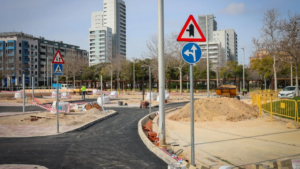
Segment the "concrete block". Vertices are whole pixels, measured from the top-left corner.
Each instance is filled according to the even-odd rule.
[[[252,164],[252,169],[259,169],[260,164]]]
[[[292,165],[292,163],[291,159],[278,159],[277,162],[278,166],[282,166],[282,167],[290,165]]]
[[[269,167],[275,169],[279,168],[278,167],[277,161],[273,160],[274,161],[269,161]]]
[[[199,165],[201,166],[197,166],[198,169],[209,169],[209,168],[203,165]],[[193,166],[191,165],[189,169],[192,169],[190,168],[195,166]],[[195,167],[195,168],[196,168],[197,167]]]
[[[269,169],[271,168],[267,165],[259,165],[259,169]]]

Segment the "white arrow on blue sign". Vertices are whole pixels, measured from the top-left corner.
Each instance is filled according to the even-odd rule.
[[[61,64],[54,64],[54,75],[63,75],[63,65]]]
[[[183,47],[182,52],[182,57],[187,63],[192,64],[197,63],[200,59],[202,55],[202,52],[200,46],[195,43],[188,43]]]

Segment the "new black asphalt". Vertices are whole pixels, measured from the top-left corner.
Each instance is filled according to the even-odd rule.
[[[131,108],[109,108],[117,111],[119,114],[98,123],[84,130],[61,134],[60,135],[39,137],[23,138],[0,138],[0,164],[33,164],[45,166],[51,169],[58,169],[62,168],[69,169],[86,169],[98,168],[113,169],[118,168],[123,169],[127,168],[140,169],[148,168],[153,169],[167,169],[167,164],[150,151],[147,148],[139,137],[137,129],[138,121],[143,117],[149,113],[149,109]],[[166,107],[184,106],[186,103],[181,104],[177,104],[167,105]],[[158,108],[152,108],[153,112]]]

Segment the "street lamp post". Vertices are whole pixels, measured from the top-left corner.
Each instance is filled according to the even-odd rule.
[[[241,48],[243,51],[243,92],[245,89],[245,74],[244,69],[245,61],[244,48],[245,47]]]
[[[80,70],[80,74],[81,78],[80,86],[82,86],[82,72],[84,71]]]
[[[213,19],[217,17],[212,17],[208,18],[207,14],[206,17],[206,44],[207,60],[207,97],[211,96],[209,94],[210,85],[209,87],[209,50],[208,52],[209,48],[209,42],[208,27],[208,19]]]

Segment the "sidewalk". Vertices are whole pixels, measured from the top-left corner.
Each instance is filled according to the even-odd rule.
[[[46,167],[38,165],[34,165],[22,164],[3,164],[5,165],[0,165],[0,169],[47,169]]]

